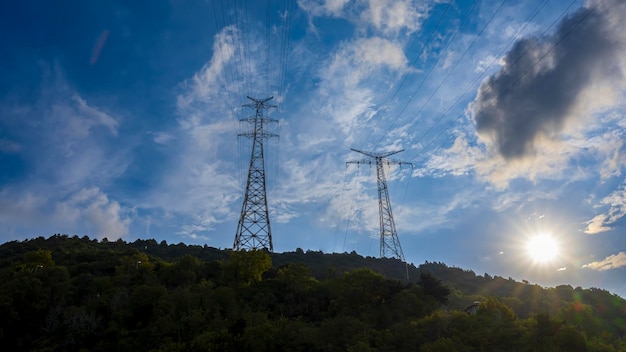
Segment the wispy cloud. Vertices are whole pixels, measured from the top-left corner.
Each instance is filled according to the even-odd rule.
[[[358,39],[345,43],[339,47],[326,64],[320,68],[319,75],[321,82],[316,94],[320,98],[315,100],[327,102],[321,107],[321,111],[332,119],[334,123],[339,125],[347,136],[354,133],[353,128],[357,127],[359,123],[367,123],[376,112],[374,108],[377,103],[376,98],[377,85],[388,86],[386,82],[398,73],[407,70],[408,61],[400,44],[383,38],[374,37]]]
[[[626,266],[626,252],[620,252],[617,254],[611,255],[600,261],[592,262],[584,265],[581,267],[600,271],[604,271],[618,268]]]
[[[471,146],[463,136],[458,136],[451,147],[432,154],[426,162],[423,167],[417,168],[414,172],[414,176],[420,176],[431,175],[436,177],[450,174],[456,176],[466,175],[472,173],[477,160],[483,156],[482,151],[477,147]]]
[[[66,81],[62,68],[58,64],[48,65],[42,64],[43,78],[40,84],[40,90],[28,108],[1,109],[8,112],[7,118],[20,127],[11,129],[13,133],[9,149],[26,160],[23,176],[18,183],[7,184],[0,191],[3,199],[11,199],[12,205],[0,204],[9,217],[0,217],[0,221],[5,226],[24,233],[50,232],[81,233],[102,237],[117,238],[128,235],[131,218],[131,213],[102,189],[109,185],[126,170],[132,156],[126,153],[128,146],[118,147],[119,118],[99,107],[89,103],[89,99],[82,96]],[[1,125],[7,120],[0,120]]]
[[[419,30],[432,5],[424,1],[408,0],[359,0],[355,1],[343,0],[299,0],[297,4],[311,16],[316,17],[330,17],[343,18],[360,27],[360,30],[372,29],[379,33],[387,35],[396,35],[401,31],[405,31],[411,33]]]
[[[150,209],[160,209],[167,213],[173,213],[184,219],[186,223],[178,226],[176,233],[180,236],[194,240],[209,240],[207,234],[219,224],[236,220],[239,205],[235,203],[243,195],[237,177],[237,133],[233,112],[240,107],[232,105],[231,94],[239,90],[242,83],[234,81],[235,77],[229,76],[241,49],[237,42],[238,31],[234,26],[227,26],[215,35],[212,54],[207,63],[196,73],[180,85],[181,89],[177,97],[178,131],[162,131],[153,133],[154,143],[164,144],[169,143],[176,149],[178,156],[170,160],[161,177],[159,187],[146,197],[141,206]],[[254,68],[259,62],[250,60],[249,66]],[[178,135],[176,144],[170,143]]]
[[[53,218],[57,224],[63,224],[66,232],[76,231],[76,229],[91,229],[91,233],[99,238],[107,237],[111,241],[122,237],[128,235],[131,220],[118,202],[111,199],[99,189],[95,187],[92,188],[84,188],[73,194],[66,201],[61,201],[56,204]]]
[[[46,235],[53,233],[82,234],[101,238],[106,237],[113,240],[120,238],[129,234],[129,229],[132,219],[132,212],[116,201],[111,199],[97,187],[79,189],[68,193],[39,185],[30,185],[30,187],[38,187],[36,193],[22,189],[9,190],[5,189],[0,192],[0,224],[11,232]],[[45,197],[38,194],[46,194]]]
[[[162,132],[152,132],[151,134],[153,138],[153,141],[158,144],[166,144],[175,139],[175,137],[172,133],[164,132],[160,131]]]
[[[621,188],[613,192],[601,200],[598,206],[600,207],[604,206],[608,206],[608,209],[603,213],[597,215],[590,220],[586,222],[587,226],[584,233],[591,234],[595,234],[607,231],[612,230],[611,225],[626,215],[626,184],[622,184]]]

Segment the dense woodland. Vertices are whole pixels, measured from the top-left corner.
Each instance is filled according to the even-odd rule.
[[[236,252],[208,247],[143,240],[131,243],[56,235],[19,242],[8,242],[0,246],[0,350],[5,351],[589,351],[626,351],[626,300],[603,290],[566,287],[547,288],[488,275],[478,276],[473,272],[436,263],[425,263],[417,267],[389,259],[365,258],[354,253],[334,254],[299,250],[281,254],[261,251]],[[480,302],[474,315],[464,311],[474,302]]]

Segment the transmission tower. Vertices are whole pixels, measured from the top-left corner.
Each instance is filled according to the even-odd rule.
[[[266,124],[278,121],[263,116],[263,110],[277,107],[267,103],[272,97],[260,100],[247,96],[253,102],[242,105],[255,110],[256,115],[239,120],[253,125],[253,130],[237,135],[252,139],[252,147],[245,194],[233,246],[233,250],[248,249],[266,249],[273,252],[273,247],[266,193],[266,182],[263,139],[279,136],[277,134],[266,132],[264,128]]]
[[[351,148],[351,150],[370,157],[362,160],[349,161],[345,164],[376,164],[379,207],[380,235],[380,258],[397,258],[404,262],[405,260],[397,234],[392,212],[386,180],[384,172],[384,165],[412,165],[412,163],[389,159],[386,157],[402,152],[402,150],[384,153],[377,153],[367,152]]]

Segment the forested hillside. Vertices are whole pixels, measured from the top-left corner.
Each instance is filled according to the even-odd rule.
[[[331,254],[309,251],[270,254],[262,251],[236,252],[207,247],[142,240],[131,243],[54,235],[50,237],[2,244],[0,251],[0,350],[6,351],[412,351],[626,351],[626,301],[604,290],[567,287],[545,288],[500,277],[478,276],[471,271],[449,267],[442,263],[425,263],[416,268],[394,260],[361,257],[355,253]],[[479,303],[477,312],[471,314],[463,310],[475,301]]]

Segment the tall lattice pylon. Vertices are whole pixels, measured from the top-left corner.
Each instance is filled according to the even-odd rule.
[[[351,150],[370,157],[362,160],[349,161],[345,164],[366,164],[370,165],[374,162],[376,164],[379,207],[380,235],[380,258],[397,258],[404,262],[405,260],[400,243],[398,238],[389,197],[388,189],[384,171],[384,165],[410,165],[412,168],[412,163],[400,161],[387,158],[390,156],[402,152],[402,150],[384,153],[377,153],[367,152],[351,148]]]
[[[279,136],[277,134],[266,132],[265,125],[278,121],[264,116],[263,111],[277,106],[266,103],[274,97],[259,100],[248,96],[252,103],[242,105],[255,110],[255,115],[241,120],[253,124],[253,130],[238,135],[252,139],[252,148],[245,193],[233,247],[234,250],[247,249],[266,249],[273,252],[273,246],[267,200],[266,193],[266,181],[263,139]]]

